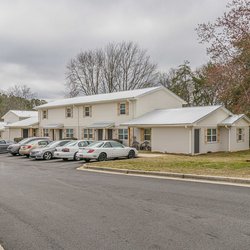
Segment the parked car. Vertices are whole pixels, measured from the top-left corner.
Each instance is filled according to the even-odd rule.
[[[0,153],[7,153],[8,152],[7,149],[10,145],[14,144],[14,142],[9,140],[1,140],[0,138]]]
[[[29,157],[30,155],[30,153],[32,149],[45,147],[52,141],[49,139],[43,139],[41,140],[35,140],[28,143],[24,145],[22,145],[19,151],[19,154],[24,156]]]
[[[40,148],[32,149],[30,152],[30,157],[33,158],[38,159],[49,160],[53,158],[54,157],[54,153],[56,149],[56,147],[61,147],[66,145],[71,142],[73,141],[71,140],[61,140],[59,141],[54,141],[47,145],[47,146]]]
[[[56,158],[60,158],[66,161],[67,160],[79,160],[78,156],[77,158],[77,153],[79,150],[79,149],[87,146],[94,142],[93,141],[85,140],[75,140],[77,141],[72,141],[72,142],[63,147],[57,147],[55,152],[54,153],[54,157]]]
[[[47,137],[28,137],[30,138],[26,138],[17,143],[13,144],[9,146],[8,145],[7,151],[14,156],[19,154],[19,151],[21,146],[29,143],[36,140],[43,139],[50,139]]]
[[[95,159],[99,161],[104,161],[108,159],[120,158],[124,157],[129,158],[133,158],[137,156],[138,152],[135,148],[127,147],[120,143],[119,142],[110,140],[111,141],[100,141],[93,143],[90,145],[82,149],[81,148],[77,154],[77,157],[84,160],[88,163],[91,159]]]

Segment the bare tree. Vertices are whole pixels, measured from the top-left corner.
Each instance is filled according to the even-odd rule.
[[[7,89],[6,94],[9,96],[13,96],[22,98],[27,99],[34,99],[36,95],[31,90],[27,85],[21,85],[17,84],[12,87],[8,88],[8,91]]]
[[[156,64],[150,63],[150,58],[147,54],[146,50],[140,49],[138,45],[131,42],[124,42],[120,43],[110,43],[103,49],[97,49],[79,53],[75,58],[71,60],[67,66],[66,76],[67,82],[66,84],[68,96],[76,96],[80,94],[88,95],[93,94],[114,92],[124,90],[136,89],[154,85],[154,81],[156,78]]]

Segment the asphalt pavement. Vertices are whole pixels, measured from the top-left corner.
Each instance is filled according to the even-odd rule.
[[[0,156],[0,244],[7,250],[34,250],[67,249],[71,250],[80,249],[94,250],[99,249],[109,250],[166,249],[190,249],[250,250],[250,188],[226,185],[182,181],[143,177],[81,171],[75,169],[81,165],[81,162],[55,160],[47,161],[37,161],[18,156],[14,157],[5,154]]]

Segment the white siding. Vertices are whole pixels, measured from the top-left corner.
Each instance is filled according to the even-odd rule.
[[[152,151],[164,152],[169,153],[174,153],[189,154],[190,152],[190,128],[182,128],[167,127],[163,128],[152,128],[152,135],[151,140]]]
[[[150,94],[140,97],[137,101],[135,113],[135,117],[138,117],[146,113],[156,109],[175,108],[181,108],[182,104],[181,100],[177,100],[174,96],[164,90],[160,90]]]

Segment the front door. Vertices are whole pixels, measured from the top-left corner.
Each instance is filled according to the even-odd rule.
[[[59,129],[59,140],[62,140],[63,134],[63,130],[61,129]]]
[[[108,135],[108,140],[112,140],[113,138],[113,130],[112,129],[108,129],[107,131]]]
[[[98,129],[98,140],[103,140],[103,129]]]
[[[23,129],[23,138],[28,138],[29,135],[27,134],[29,134],[28,131],[29,133],[28,129]]]
[[[194,132],[194,152],[195,154],[200,153],[200,129],[195,129]]]

